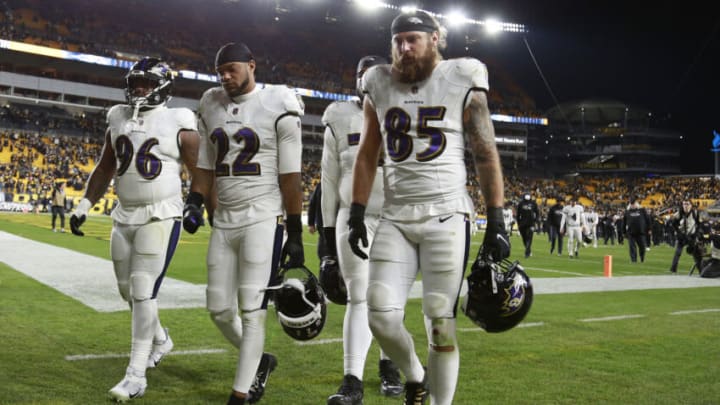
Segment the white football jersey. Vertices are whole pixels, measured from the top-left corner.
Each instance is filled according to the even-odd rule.
[[[218,205],[214,215],[214,226],[221,228],[233,228],[252,224],[283,213],[282,199],[278,179],[279,174],[297,173],[301,171],[302,146],[300,120],[296,130],[278,133],[277,126],[279,119],[288,115],[298,117],[303,114],[303,104],[297,95],[286,86],[265,85],[262,89],[259,85],[249,93],[231,99],[221,87],[209,89],[202,97],[198,109],[198,125],[200,136],[198,167],[215,171]]]
[[[180,156],[178,133],[182,130],[197,130],[194,112],[185,108],[170,108],[159,106],[143,112],[139,112],[137,119],[133,120],[133,107],[126,105],[116,105],[108,111],[107,120],[111,144],[117,163],[115,181],[115,187],[119,203],[112,213],[112,219],[125,224],[144,224],[153,219],[164,219],[182,216],[183,207],[181,181],[182,162]]]
[[[509,224],[513,222],[514,218],[512,209],[508,208],[504,208],[502,211],[503,215],[503,219],[505,224]]]
[[[363,111],[356,101],[344,101],[331,103],[323,114],[322,121],[326,126],[322,159],[322,208],[324,225],[328,227],[335,227],[338,208],[349,208],[351,204],[352,174],[363,122]],[[378,166],[369,201],[366,207],[366,214],[373,215],[379,215],[382,209],[384,199],[383,190],[383,171],[382,166]]]
[[[584,214],[585,218],[584,218],[587,225],[597,225],[599,221],[598,214],[595,212],[585,212]]]
[[[463,128],[463,113],[470,100],[469,92],[475,89],[488,90],[488,78],[486,66],[475,59],[463,58],[439,62],[427,80],[409,84],[392,80],[390,65],[377,65],[367,71],[363,79],[363,90],[376,110],[383,139],[385,158],[384,174],[386,198],[382,216],[392,219],[405,220],[458,212],[474,213],[472,201],[466,189],[465,142]]]
[[[567,204],[563,209],[563,216],[561,222],[561,230],[563,226],[585,226],[584,209],[582,205],[578,204],[573,205]]]

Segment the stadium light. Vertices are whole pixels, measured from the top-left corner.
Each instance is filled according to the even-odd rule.
[[[363,10],[372,11],[381,8],[389,8],[390,5],[381,1],[377,0],[356,0],[355,3],[359,8]]]
[[[504,30],[504,23],[502,23],[494,19],[488,19],[484,21],[484,25],[486,30],[489,34],[493,34],[493,35],[499,32]]]
[[[453,28],[461,26],[470,21],[462,12],[456,10],[452,11],[445,16],[445,20],[446,20],[449,28]]]
[[[419,9],[418,8],[416,5],[404,5],[406,6],[401,6],[400,9],[402,13],[412,13]]]

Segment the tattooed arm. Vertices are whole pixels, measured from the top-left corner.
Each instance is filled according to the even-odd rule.
[[[480,188],[487,207],[502,207],[504,200],[504,188],[501,164],[495,141],[495,134],[490,115],[487,98],[485,91],[473,90],[470,95],[471,99],[464,111],[463,122],[465,134],[471,149]]]

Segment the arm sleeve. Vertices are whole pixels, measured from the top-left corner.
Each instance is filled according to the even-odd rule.
[[[281,117],[276,124],[277,135],[278,139],[278,174],[297,173],[301,172],[302,156],[301,122],[300,116],[289,114]]]
[[[324,141],[321,164],[321,183],[323,191],[321,198],[321,203],[324,226],[329,227],[336,227],[336,220],[340,199],[338,193],[339,189],[340,169],[339,157],[337,151],[337,141],[329,124],[325,129],[324,136]]]

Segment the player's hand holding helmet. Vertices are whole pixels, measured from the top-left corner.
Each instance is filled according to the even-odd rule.
[[[203,204],[204,198],[200,193],[194,192],[190,192],[187,198],[183,211],[183,227],[188,233],[192,234],[196,233],[199,227],[204,225],[203,212]]]
[[[533,299],[533,286],[529,278],[518,261],[512,262],[507,260],[497,263],[479,256],[475,261],[472,267],[471,274],[467,277],[468,287],[468,293],[461,301],[461,309],[474,323],[490,333],[496,333],[506,331],[516,326],[525,318],[531,307]]]
[[[85,222],[88,213],[91,207],[92,209],[92,204],[87,198],[83,198],[78,205],[78,206],[69,219],[71,231],[74,235],[80,236],[84,236],[84,232],[80,230],[81,225]]]
[[[317,336],[323,329],[326,319],[326,302],[324,293],[316,277],[304,266],[298,267],[285,267],[280,274],[280,285],[276,288],[274,299],[277,317],[284,331],[292,338],[298,340],[309,340]]]
[[[304,266],[304,250],[302,240],[302,225],[300,215],[296,215],[288,214],[286,222],[288,236],[282,249],[281,261],[285,267],[300,267]]]
[[[362,242],[362,247],[368,248],[367,230],[364,222],[365,206],[357,203],[352,203],[348,222],[349,230],[348,241],[354,254],[364,260],[368,259],[368,255],[360,248],[359,243]]]
[[[499,262],[509,257],[511,248],[509,239],[506,231],[504,227],[503,215],[501,207],[489,207],[487,215],[487,224],[484,238],[478,254],[484,258],[495,262]]]

